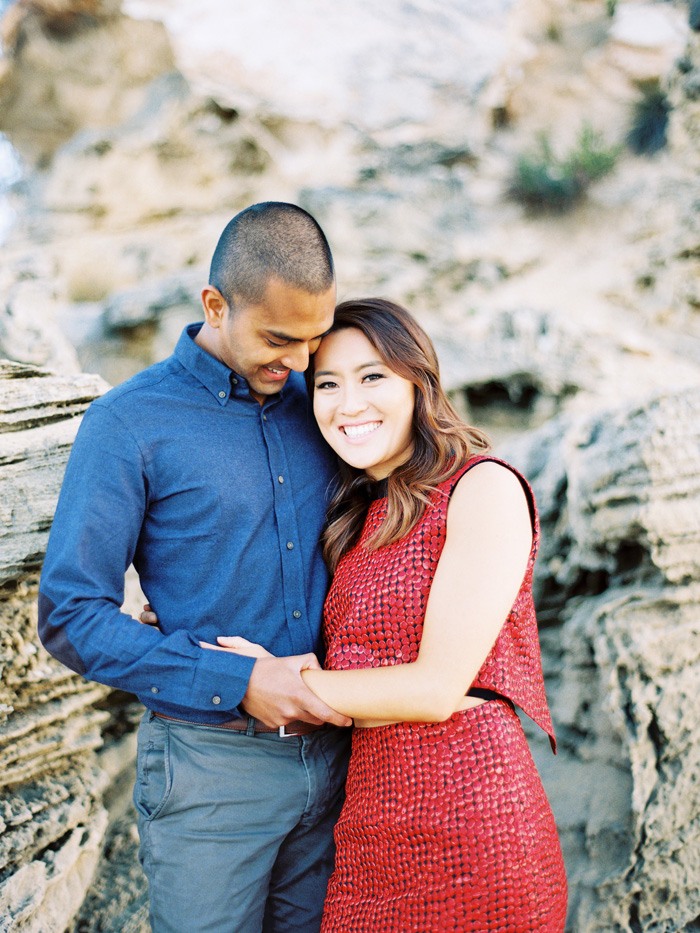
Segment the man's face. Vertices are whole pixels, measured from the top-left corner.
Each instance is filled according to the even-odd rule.
[[[335,285],[317,296],[273,278],[268,283],[262,301],[254,304],[239,303],[235,309],[227,308],[216,334],[216,356],[248,381],[251,394],[262,404],[265,398],[279,392],[285,384],[292,369],[301,372],[308,367],[310,355],[316,351],[321,337],[332,327],[336,297]]]

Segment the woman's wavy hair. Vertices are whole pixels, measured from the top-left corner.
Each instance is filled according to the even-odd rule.
[[[413,451],[409,460],[394,470],[388,478],[387,487],[388,504],[386,518],[367,543],[368,548],[375,549],[395,542],[410,532],[423,515],[438,484],[449,478],[475,452],[487,450],[490,442],[483,432],[464,423],[457,414],[440,383],[438,360],[432,341],[406,309],[380,297],[346,301],[337,306],[331,333],[354,327],[363,333],[389,368],[415,385],[415,403],[413,417]],[[324,558],[333,572],[340,558],[358,541],[370,503],[377,495],[377,485],[366,473],[341,461],[339,486],[331,501],[324,537]],[[312,396],[314,391],[313,362],[307,371],[307,383]]]

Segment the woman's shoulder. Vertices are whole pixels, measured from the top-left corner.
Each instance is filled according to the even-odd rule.
[[[480,512],[489,511],[497,515],[510,513],[514,510],[520,510],[526,502],[532,530],[536,532],[538,527],[537,509],[533,492],[527,480],[519,470],[507,461],[490,454],[480,454],[472,457],[456,470],[446,482],[442,489],[451,503],[450,514],[458,510],[473,516],[475,508]]]

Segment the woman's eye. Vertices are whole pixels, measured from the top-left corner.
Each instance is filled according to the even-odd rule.
[[[382,373],[370,373],[363,376],[363,381],[367,381],[372,382],[386,378]]]
[[[329,381],[326,381],[316,384],[315,389],[320,390],[334,388],[336,387],[336,383]]]

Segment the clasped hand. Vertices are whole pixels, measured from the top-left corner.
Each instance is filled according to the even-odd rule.
[[[318,725],[328,723],[342,727],[352,725],[352,720],[334,710],[316,696],[306,685],[301,676],[302,671],[308,669],[320,669],[320,665],[314,653],[283,657],[275,657],[261,645],[250,641],[240,636],[219,636],[216,644],[200,641],[200,646],[205,649],[223,651],[256,659],[241,706],[247,714],[273,727],[300,720]],[[148,603],[140,617],[142,624],[158,625],[157,617]]]

